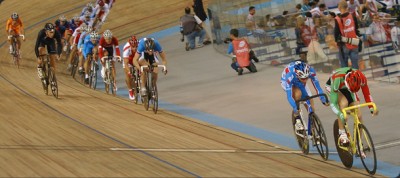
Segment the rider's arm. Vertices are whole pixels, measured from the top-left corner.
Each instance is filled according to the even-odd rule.
[[[365,100],[365,102],[373,102],[373,99],[370,93],[369,88],[367,82],[367,80],[364,85],[361,85],[361,89]],[[370,109],[374,107],[369,105],[368,106]]]
[[[40,43],[41,39],[44,38],[45,34],[44,30],[40,30],[38,34],[38,35],[35,46],[35,52],[37,59],[39,56],[39,48],[38,50]]]
[[[312,83],[314,87],[317,92],[317,94],[322,94],[324,93],[321,87],[315,71],[314,68],[311,67],[310,70],[310,76]],[[324,96],[320,96],[320,99],[322,103],[326,103],[326,98]]]
[[[78,47],[77,45],[78,49],[82,48],[82,46],[84,42],[84,36],[87,36],[85,35],[86,33],[87,32],[82,32],[79,38],[78,43]]]
[[[343,117],[343,115],[338,104],[339,101],[338,100],[339,94],[340,78],[337,78],[333,80],[332,79],[331,77],[331,83],[330,100],[330,105],[332,110],[336,115],[342,119]]]
[[[19,18],[20,29],[20,33],[23,34],[24,34],[24,27],[21,19]]]
[[[8,19],[6,25],[6,32],[7,36],[10,35],[11,22],[10,19]]]
[[[160,44],[156,39],[155,42],[155,46],[154,50],[159,52],[160,56],[161,56],[163,65],[167,66],[165,65],[167,65],[167,61],[165,53],[164,53]]]
[[[116,55],[117,56],[121,56],[118,42],[117,38],[113,37],[113,40],[112,38],[115,47]]]
[[[292,87],[293,85],[292,81],[294,77],[293,73],[289,72],[285,74],[281,82],[283,82],[282,85],[286,91],[287,99],[289,103],[293,109],[294,112],[298,112],[297,108],[296,103],[293,97]]]
[[[61,38],[62,38],[60,33],[57,31],[55,31],[55,36],[54,36],[57,43],[56,47],[57,45],[57,54],[60,56],[62,52],[62,47]]]

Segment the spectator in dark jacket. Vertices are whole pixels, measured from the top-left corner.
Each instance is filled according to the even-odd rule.
[[[196,16],[203,22],[208,18],[205,12],[202,0],[193,0],[193,2],[192,6]],[[207,30],[206,32],[206,40],[205,38],[204,44],[209,44],[211,43],[210,39],[210,35],[209,37]],[[201,24],[204,29],[204,23]]]

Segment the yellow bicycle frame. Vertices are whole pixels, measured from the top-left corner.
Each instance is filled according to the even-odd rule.
[[[370,106],[372,105],[375,112],[376,110],[376,104],[372,102],[370,102],[368,103],[358,104],[358,105],[347,107],[342,109],[342,113],[344,114],[345,121],[347,121],[347,111],[349,111],[349,114],[354,118],[353,133],[353,137],[349,134],[348,133],[348,137],[350,141],[350,147],[346,147],[341,146],[339,138],[337,141],[338,143],[337,145],[342,149],[350,152],[354,154],[355,154],[357,149],[355,144],[356,140],[355,135],[356,137],[356,133],[360,133],[360,131],[358,125],[361,123],[358,116],[358,109],[363,107]],[[345,124],[348,122],[346,122],[344,123],[343,123],[346,130],[349,131],[347,124]],[[358,140],[360,140],[361,142],[360,135],[362,134],[358,134]],[[361,143],[360,143],[358,144],[363,144]],[[368,145],[370,144],[369,142]]]

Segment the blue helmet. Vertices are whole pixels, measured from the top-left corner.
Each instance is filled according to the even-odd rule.
[[[295,72],[298,78],[305,79],[303,78],[308,78],[310,73],[310,66],[304,62],[302,61],[296,61],[294,65]]]

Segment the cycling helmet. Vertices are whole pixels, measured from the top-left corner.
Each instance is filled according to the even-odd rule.
[[[15,20],[19,18],[19,15],[15,12],[13,12],[11,16],[12,19]]]
[[[110,30],[106,30],[103,34],[104,38],[112,38],[112,34]]]
[[[48,31],[54,31],[55,28],[53,24],[51,23],[46,23],[44,27],[45,30]]]
[[[93,31],[92,27],[89,25],[86,27],[86,32],[89,33]]]
[[[358,70],[352,70],[346,74],[345,79],[345,84],[349,91],[354,93],[357,92],[358,92],[362,85],[364,85],[366,83],[366,79],[363,73]]]
[[[80,17],[78,16],[74,16],[73,18],[74,22],[79,22],[80,21]]]
[[[137,41],[136,36],[131,36],[128,41],[131,47],[137,47],[138,45],[138,39]]]
[[[61,15],[59,18],[60,21],[65,21],[63,22],[67,21],[67,18],[63,15]]]
[[[87,24],[83,23],[81,24],[79,30],[80,28],[80,32],[86,32]]]
[[[309,77],[310,71],[309,73],[310,69],[310,66],[307,64],[301,61],[296,61],[294,66],[295,72],[298,78],[302,79],[307,78]]]
[[[92,39],[97,40],[99,35],[98,34],[98,33],[94,31],[90,33],[90,39],[92,40],[94,40]]]
[[[153,51],[155,45],[154,40],[153,38],[149,38],[145,39],[145,50],[148,51]]]

